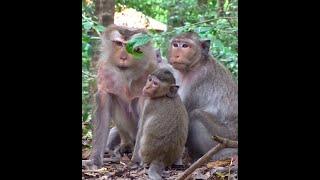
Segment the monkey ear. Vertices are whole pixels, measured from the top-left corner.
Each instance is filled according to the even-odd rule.
[[[160,63],[162,60],[161,55],[161,51],[159,47],[156,51],[157,62]]]
[[[179,86],[174,84],[170,86],[169,91],[167,94],[168,97],[173,98],[175,97],[179,88]]]
[[[199,43],[201,43],[201,47],[203,50],[203,52],[207,53],[205,54],[209,53],[210,46],[210,42],[212,41],[209,40],[204,40]]]

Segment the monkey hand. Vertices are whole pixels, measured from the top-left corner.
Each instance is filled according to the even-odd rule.
[[[95,163],[93,159],[88,159],[90,160],[82,160],[82,167],[84,167],[86,169],[92,170],[96,170],[102,167],[103,163],[101,159],[101,163]]]
[[[121,144],[119,148],[119,153],[122,155],[126,153],[128,153],[132,152],[132,148],[131,145],[127,144]]]

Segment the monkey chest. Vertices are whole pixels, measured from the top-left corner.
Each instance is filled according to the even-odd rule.
[[[181,85],[179,88],[178,94],[179,94],[182,101],[188,111],[192,111],[194,109],[199,108],[203,105],[207,104],[207,102],[210,98],[210,94],[206,93],[208,92],[201,91],[202,88],[201,85],[195,85],[197,86],[187,83],[183,83],[185,84],[181,84]]]
[[[144,81],[133,82],[129,83],[128,80],[120,75],[113,72],[103,71],[99,73],[98,82],[98,90],[107,93],[111,94],[118,98],[119,98],[123,101],[128,104],[134,99],[140,96],[141,94],[142,89]]]
[[[121,124],[128,121],[131,122],[131,120],[133,124],[135,124],[137,120],[137,116],[133,106],[132,105],[130,101],[129,103],[116,96],[113,96],[112,99],[112,117],[117,120],[116,121],[121,123]]]

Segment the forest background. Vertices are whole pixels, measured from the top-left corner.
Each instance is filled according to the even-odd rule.
[[[164,0],[95,0],[84,0],[82,3],[82,131],[83,158],[86,158],[90,153],[90,148],[92,137],[92,130],[91,121],[93,117],[94,109],[94,95],[96,91],[96,66],[99,54],[98,49],[99,41],[99,37],[104,30],[106,26],[113,23],[121,25],[142,27],[148,29],[155,47],[160,49],[163,58],[166,58],[168,42],[170,38],[179,33],[189,31],[195,31],[204,39],[210,39],[211,43],[210,50],[213,57],[226,66],[232,73],[235,80],[238,80],[238,0],[174,0],[170,1]]]

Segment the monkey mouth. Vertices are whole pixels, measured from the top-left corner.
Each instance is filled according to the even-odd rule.
[[[173,62],[172,65],[175,69],[184,69],[186,65],[184,64],[186,63],[177,62]]]
[[[129,68],[129,65],[128,64],[120,63],[119,65],[118,63],[118,68],[121,70],[125,70]]]
[[[144,90],[142,92],[143,97],[144,96],[149,96],[149,93]]]
[[[129,68],[127,67],[119,67],[120,70],[127,70]]]

